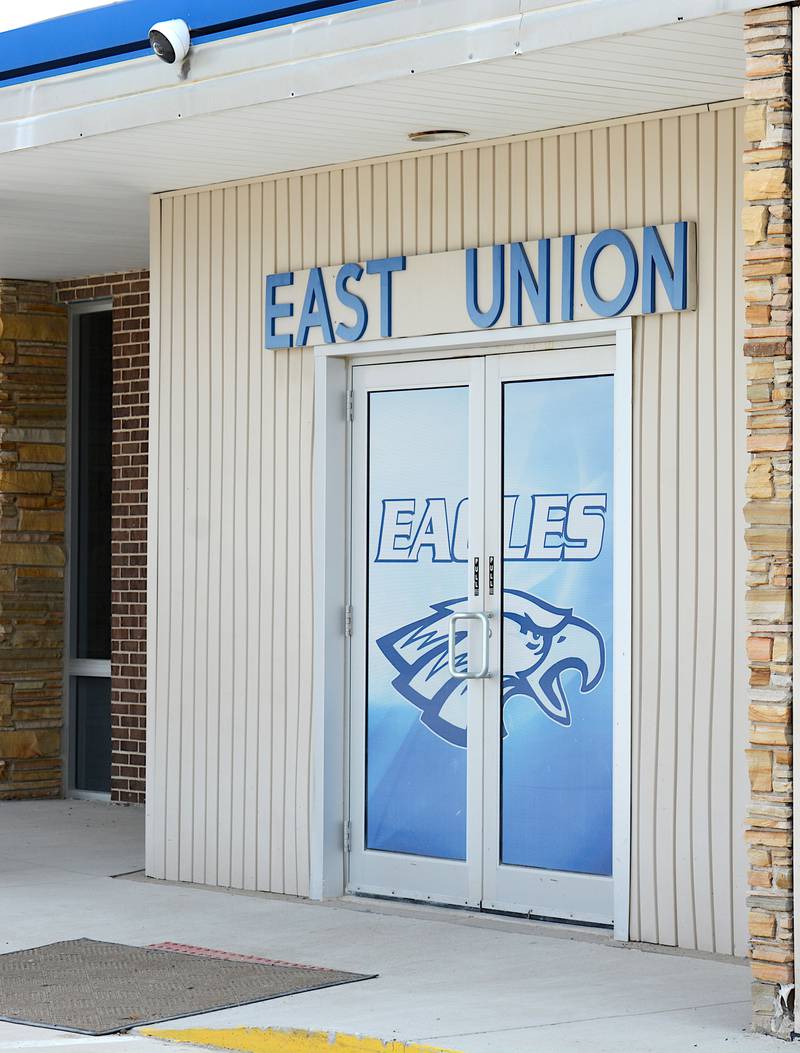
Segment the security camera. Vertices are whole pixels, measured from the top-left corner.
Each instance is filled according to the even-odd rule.
[[[149,32],[149,42],[156,56],[167,64],[182,63],[187,56],[191,46],[190,30],[187,24],[181,19],[173,19],[154,24]]]

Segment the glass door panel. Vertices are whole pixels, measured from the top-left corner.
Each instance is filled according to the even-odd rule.
[[[591,874],[610,875],[612,858],[612,573],[612,376],[508,382],[503,385],[503,535],[506,540],[503,563],[502,728],[501,756],[501,863]]]
[[[485,837],[483,904],[489,908],[610,924],[613,917],[613,831],[614,701],[612,668],[614,611],[613,574],[614,352],[609,348],[500,355],[486,362],[486,550],[499,553],[500,585],[493,599],[501,631],[493,656],[494,677],[485,683]]]
[[[447,902],[477,903],[479,897],[480,821],[481,734],[481,681],[461,677],[474,669],[480,648],[477,633],[465,619],[451,625],[455,614],[477,609],[481,598],[475,594],[474,559],[481,543],[482,450],[476,437],[482,430],[482,362],[465,360],[354,368],[353,484],[353,596],[351,794],[352,837],[350,887],[356,891],[380,891]]]
[[[465,387],[433,388],[370,392],[369,397],[368,591],[366,847],[372,849],[459,860],[466,860],[466,809],[467,681],[453,680],[447,666],[447,616],[467,603],[467,560],[468,424],[469,390]]]

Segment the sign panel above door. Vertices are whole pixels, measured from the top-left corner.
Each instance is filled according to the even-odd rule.
[[[341,265],[270,274],[265,279],[264,348],[271,349],[362,341],[393,337],[408,337],[583,320],[592,318],[642,315],[694,309],[696,302],[696,225],[692,222],[682,222],[624,230],[608,229],[592,234],[574,235],[413,256],[400,255]]]

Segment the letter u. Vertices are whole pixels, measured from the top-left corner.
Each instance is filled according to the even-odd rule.
[[[504,245],[494,245],[492,249],[492,272],[493,296],[490,308],[486,311],[482,311],[479,306],[478,289],[478,250],[474,248],[466,249],[467,307],[471,322],[481,328],[490,328],[497,323],[504,306],[505,286]]]

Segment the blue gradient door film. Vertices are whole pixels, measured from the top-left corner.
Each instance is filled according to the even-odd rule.
[[[507,383],[504,388],[503,425],[504,544],[503,691],[501,803],[501,861],[505,864],[610,876],[612,864],[612,573],[613,378],[606,376]]]
[[[501,860],[504,864],[600,875],[611,873],[612,739],[612,546],[613,380],[609,376],[512,382],[503,387],[502,669],[488,680],[483,704],[499,707],[501,762],[500,801],[489,786],[486,807],[501,809]],[[466,859],[467,688],[448,668],[447,628],[453,613],[466,607],[469,584],[468,517],[469,391],[464,387],[372,392],[369,403],[369,490],[366,843],[368,848],[454,860]],[[462,622],[453,658],[457,668],[467,668],[467,633]]]
[[[468,491],[469,391],[464,387],[371,392],[369,399],[367,734],[366,848],[447,859],[466,859],[466,688],[462,682],[453,683],[446,669],[446,620],[432,627],[418,625],[438,602],[456,597],[461,608],[467,590],[466,497]],[[445,690],[450,721],[462,734],[459,744],[439,734],[425,720],[418,702],[441,689]]]

